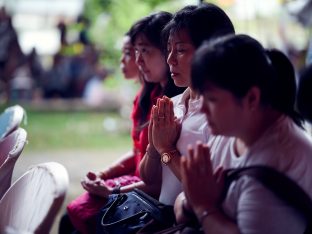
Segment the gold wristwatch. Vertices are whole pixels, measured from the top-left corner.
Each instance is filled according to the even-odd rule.
[[[168,165],[172,159],[178,151],[176,150],[170,150],[172,151],[165,152],[161,154],[161,162],[166,165]]]

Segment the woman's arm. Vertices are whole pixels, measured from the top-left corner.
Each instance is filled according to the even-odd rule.
[[[111,194],[117,191],[115,188],[107,187],[103,181],[104,180],[94,180],[87,178],[85,178],[81,183],[83,188],[91,194],[106,198]],[[159,197],[159,188],[152,185],[147,185],[142,181],[134,183],[133,183],[129,185],[123,186],[119,188],[118,193],[125,193],[131,191],[136,188],[141,190],[154,197],[157,198]]]
[[[149,146],[148,144],[146,153],[140,163],[140,177],[149,188],[153,188],[151,190],[156,191],[152,193],[156,193],[158,194],[160,193],[162,178],[162,168],[160,160],[160,157],[157,151],[150,144]]]
[[[198,215],[196,215],[190,206],[186,198],[184,193],[182,191],[177,198],[174,205],[174,210],[176,218],[177,223],[189,223],[193,221],[191,220],[197,219],[200,223],[205,233],[225,233],[234,234],[239,233],[238,229],[235,227],[235,223],[229,219],[224,215],[222,213],[219,209],[212,209],[208,214],[207,209],[203,209],[202,211],[198,210]],[[226,225],[226,228],[222,227]]]
[[[148,194],[156,199],[158,199],[159,195],[159,188],[156,186],[147,185],[142,181],[121,187],[120,190],[121,193],[126,193],[131,191],[136,188],[141,190]]]
[[[174,117],[173,102],[168,97],[164,97],[157,100],[157,105],[153,107],[152,112],[151,119],[153,119],[154,124],[152,130],[153,143],[155,148],[160,156],[164,153],[168,153],[172,156],[170,162],[166,164],[179,180],[181,179],[180,170],[180,163],[181,155],[176,147],[176,143],[180,135],[181,125],[176,120],[175,115]]]
[[[198,143],[196,149],[195,153],[193,149],[189,149],[189,157],[183,157],[181,161],[181,174],[182,182],[188,204],[194,212],[197,218],[201,224],[205,232],[210,234],[227,233],[235,234],[240,233],[237,224],[227,217],[222,211],[220,207],[221,192],[223,185],[223,172],[220,168],[214,175],[211,163],[209,148],[205,145]]]
[[[142,160],[141,159],[139,170],[140,168],[140,176],[143,181],[148,188],[152,188],[151,190],[158,194],[160,193],[162,180],[162,166],[160,160],[160,156],[154,146],[153,130],[154,126],[154,120],[153,118],[155,106],[153,106],[151,112],[151,116],[148,127],[148,140],[149,144],[147,145],[146,152]]]
[[[109,179],[117,177],[128,174],[132,174],[134,172],[135,168],[135,154],[133,150],[131,150],[123,155],[116,161],[111,165],[102,171],[98,172],[97,175],[102,179]]]
[[[81,184],[84,189],[90,193],[93,194],[100,196],[105,197],[112,193],[112,188],[106,186],[104,181],[107,179],[110,179],[118,177],[124,175],[133,173],[135,169],[135,156],[133,151],[130,151],[125,154],[111,166],[109,167],[104,170],[97,173],[90,171],[87,173],[85,177],[81,180]]]

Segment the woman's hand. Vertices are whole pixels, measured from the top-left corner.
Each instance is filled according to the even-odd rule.
[[[104,180],[101,179],[97,174],[92,172],[88,172],[88,173],[85,177],[81,182],[82,187],[91,194],[107,198],[112,192],[112,188],[107,187],[105,184]]]
[[[177,223],[186,223],[194,218],[194,213],[191,217],[191,215],[193,212],[187,202],[184,192],[181,192],[177,197],[174,204],[174,211]]]
[[[111,169],[109,168],[105,169],[107,170],[101,171],[97,173],[96,174],[92,172],[88,172],[87,177],[88,175],[93,178],[94,178],[94,175],[95,175],[96,176],[94,180],[97,178],[104,180],[112,178],[109,176]],[[91,174],[95,174],[93,175]]]
[[[181,126],[176,120],[173,109],[173,104],[169,97],[165,97],[157,99],[157,105],[152,108],[151,118],[153,122],[151,134],[151,138],[153,139],[153,144],[156,149],[160,154],[162,153],[176,148],[176,143],[180,134]]]
[[[221,196],[222,189],[224,184],[224,177],[222,168],[218,168],[218,169],[214,175],[213,171],[212,164],[210,157],[210,151],[207,145],[203,145],[202,143],[197,143],[195,152],[192,148],[189,148],[189,157],[183,157],[181,161],[181,173],[183,189],[190,205],[194,211],[197,215],[197,216],[201,215],[203,211],[216,209],[219,205]]]

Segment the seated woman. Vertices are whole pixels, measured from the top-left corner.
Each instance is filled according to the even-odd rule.
[[[147,136],[141,133],[139,129],[140,122],[144,123],[147,120],[141,115],[137,113],[141,111],[148,111],[148,108],[139,108],[138,101],[141,91],[140,89],[135,98],[133,104],[131,116],[132,124],[131,134],[133,143],[133,149],[126,153],[118,160],[102,171],[96,173],[92,171],[88,172],[86,176],[82,182],[82,186],[89,192],[85,195],[94,194],[104,197],[113,192],[114,188],[118,190],[119,186],[123,186],[140,181],[139,176],[135,169],[136,158],[140,156],[140,151],[145,151],[146,145],[139,143],[147,141]],[[123,38],[122,53],[120,61],[120,67],[125,79],[131,79],[141,82],[141,89],[144,87],[144,83],[140,81],[139,74],[139,70],[135,62],[135,52],[128,31]],[[99,187],[94,187],[90,184],[98,184],[102,181],[107,186]],[[141,145],[143,149],[141,150]]]
[[[127,46],[132,46],[136,51],[136,63],[142,76],[142,87],[135,98],[132,115],[133,126],[132,131],[133,145],[133,149],[110,167],[101,172],[95,173],[90,171],[83,180],[82,185],[87,192],[70,203],[67,207],[68,215],[70,219],[64,217],[60,226],[60,233],[66,233],[65,226],[71,226],[67,223],[72,223],[75,228],[82,233],[94,233],[95,229],[96,215],[100,209],[106,202],[109,195],[113,193],[126,192],[138,187],[151,195],[158,196],[158,192],[151,186],[147,186],[140,180],[138,170],[139,163],[144,155],[148,141],[147,137],[148,133],[147,127],[150,116],[150,111],[153,104],[156,104],[156,99],[162,95],[166,95],[170,97],[181,93],[184,89],[176,87],[170,77],[160,36],[161,31],[166,24],[172,17],[170,13],[164,12],[159,12],[143,18],[135,23],[129,31],[131,42]],[[133,49],[131,56],[135,55]],[[120,62],[124,64],[124,58]],[[131,68],[128,67],[128,73]],[[122,185],[119,188],[118,184]]]
[[[167,205],[173,205],[177,196],[182,190],[180,179],[180,163],[181,155],[187,154],[187,147],[188,143],[194,143],[197,141],[208,141],[210,134],[209,128],[204,114],[200,112],[201,104],[200,96],[196,93],[191,85],[191,63],[193,55],[202,42],[209,39],[223,35],[234,33],[234,28],[232,22],[222,9],[215,5],[204,3],[197,6],[193,5],[187,6],[183,8],[174,14],[173,18],[166,26],[163,33],[164,38],[167,43],[168,56],[167,61],[169,65],[172,79],[177,86],[182,87],[187,87],[184,93],[170,99],[166,97],[159,99],[152,110],[152,116],[149,127],[149,145],[145,156],[141,162],[140,169],[141,178],[146,184],[158,187],[160,194],[159,201]],[[203,25],[203,21],[208,23]]]
[[[193,211],[200,222],[205,233],[295,233],[303,233],[307,224],[303,217],[288,205],[280,200],[269,190],[253,178],[245,176],[231,184],[224,200],[221,201],[222,180],[223,170],[230,168],[237,168],[255,165],[261,165],[270,167],[288,176],[294,181],[312,198],[311,178],[312,174],[312,144],[311,140],[302,128],[301,121],[294,109],[296,87],[294,71],[292,65],[285,55],[278,51],[267,51],[254,39],[245,35],[225,37],[205,44],[196,52],[192,65],[192,87],[203,95],[202,113],[205,113],[212,133],[217,136],[207,145],[198,143],[195,149],[190,148],[188,157],[183,157],[181,164],[182,183],[187,200],[181,202],[182,194],[176,201],[176,216],[179,221],[183,221],[182,203],[185,208]]]

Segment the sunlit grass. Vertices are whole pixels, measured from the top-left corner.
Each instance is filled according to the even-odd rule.
[[[28,150],[42,150],[65,149],[113,149],[117,147],[126,148],[131,147],[131,143],[129,126],[130,120],[122,119],[118,114],[114,113],[90,112],[40,112],[27,110],[27,125],[22,125],[26,130],[28,134]]]

